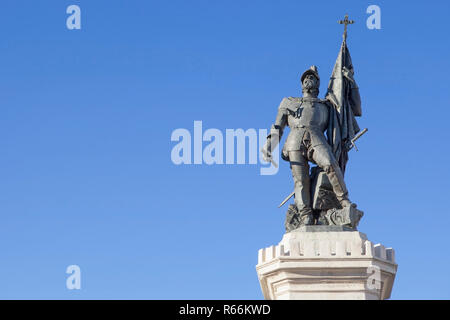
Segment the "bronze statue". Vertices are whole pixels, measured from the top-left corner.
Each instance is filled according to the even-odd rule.
[[[290,132],[282,149],[282,159],[290,162],[294,183],[294,192],[281,205],[285,203],[291,196],[295,194],[295,205],[290,205],[287,214],[285,227],[288,232],[302,225],[324,224],[329,225],[342,225],[355,229],[363,213],[356,209],[356,205],[350,202],[346,185],[344,179],[344,174],[348,157],[347,153],[355,145],[354,143],[367,129],[361,132],[355,118],[362,115],[360,96],[358,87],[353,77],[354,73],[353,67],[346,43],[347,33],[347,24],[354,23],[346,16],[345,20],[339,22],[345,24],[344,38],[328,87],[328,91],[324,99],[318,99],[320,81],[320,77],[316,66],[312,66],[301,75],[301,82],[303,97],[285,97],[280,104],[275,122],[272,126],[262,153],[265,161],[273,161],[271,152],[275,149],[279,142],[286,126],[290,126]],[[309,161],[317,165],[310,170]]]

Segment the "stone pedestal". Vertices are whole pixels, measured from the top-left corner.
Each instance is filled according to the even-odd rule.
[[[397,269],[393,248],[386,248],[380,244],[375,245],[367,239],[365,234],[341,226],[303,226],[298,229],[285,234],[278,245],[259,250],[258,257],[258,263],[256,267],[264,298],[279,300],[285,299],[294,300],[306,300],[315,299],[332,300],[339,299],[372,300],[389,299]]]

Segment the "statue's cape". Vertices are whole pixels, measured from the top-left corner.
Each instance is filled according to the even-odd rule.
[[[332,148],[334,154],[340,165],[342,172],[344,172],[348,158],[348,152],[347,145],[350,141],[360,130],[355,118],[355,112],[357,116],[361,116],[361,109],[358,89],[355,82],[354,84],[343,75],[343,68],[345,67],[349,70],[353,71],[353,67],[349,51],[344,40],[341,46],[330,80],[327,93],[325,98],[331,105],[330,119],[327,134],[328,141]]]

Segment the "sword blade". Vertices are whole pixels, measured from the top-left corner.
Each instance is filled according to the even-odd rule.
[[[284,199],[278,207],[279,208],[285,204],[293,195],[294,197],[295,191],[293,191],[289,196]]]
[[[357,140],[364,134],[368,131],[368,128],[366,128],[364,129],[357,134],[351,141],[353,143]]]

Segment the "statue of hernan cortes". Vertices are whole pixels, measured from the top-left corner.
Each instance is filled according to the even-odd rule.
[[[280,104],[275,122],[272,126],[265,145],[262,151],[265,161],[273,161],[272,152],[277,147],[286,126],[290,126],[290,131],[281,153],[283,159],[290,162],[295,187],[293,192],[280,206],[284,204],[291,196],[295,195],[295,204],[290,205],[287,213],[285,226],[287,233],[303,225],[338,225],[355,229],[363,213],[350,201],[344,177],[345,168],[348,158],[348,151],[355,146],[354,142],[368,129],[360,130],[355,118],[362,115],[360,96],[358,87],[354,79],[354,70],[346,43],[346,30],[347,24],[352,23],[346,15],[346,20],[339,22],[345,24],[344,38],[328,87],[328,91],[324,99],[318,99],[320,80],[317,67],[313,66],[304,72],[300,78],[301,82],[303,97],[292,97],[284,98]],[[310,170],[309,162],[317,165]]]

